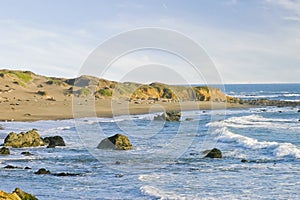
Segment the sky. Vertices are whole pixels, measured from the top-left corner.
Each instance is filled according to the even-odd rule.
[[[300,67],[300,0],[186,0],[121,0],[117,1],[85,0],[0,0],[0,68],[11,69],[29,70],[42,75],[64,77],[75,77],[79,75],[82,67],[93,51],[111,38],[128,31],[148,27],[155,27],[174,31],[191,39],[201,46],[213,63],[221,78],[224,83],[299,83]],[[205,81],[205,77],[194,76],[187,63],[175,56],[161,51],[146,51],[133,52],[124,56],[115,62],[103,77],[109,79],[126,81],[135,79],[140,82],[163,81],[167,74],[179,74],[192,83],[199,83]],[[123,44],[130,43],[135,41],[127,41]]]

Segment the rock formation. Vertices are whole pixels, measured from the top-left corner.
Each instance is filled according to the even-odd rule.
[[[181,116],[181,112],[177,111],[168,111],[166,112],[161,115],[155,116],[154,119],[155,120],[172,121],[180,121]]]
[[[205,157],[208,158],[222,158],[222,153],[219,149],[215,148],[211,150],[210,150]]]
[[[66,146],[64,141],[62,137],[60,136],[55,136],[51,137],[45,137],[43,140],[45,144],[48,144],[47,148],[53,148],[57,146]]]
[[[0,155],[9,155],[10,154],[10,150],[8,148],[4,147],[0,148]]]
[[[0,199],[7,200],[38,200],[35,196],[30,194],[23,191],[19,188],[16,188],[11,194],[0,190]]]
[[[131,145],[130,141],[127,136],[120,134],[115,134],[115,135],[104,139],[100,142],[97,148],[102,149],[106,149],[123,150],[128,150],[132,149],[132,143]]]
[[[31,147],[36,147],[45,145],[44,141],[43,140],[38,133],[36,129],[33,129],[33,130],[26,132],[22,132],[18,134],[13,132],[12,132],[5,138],[4,142],[4,146],[10,146],[14,148]]]

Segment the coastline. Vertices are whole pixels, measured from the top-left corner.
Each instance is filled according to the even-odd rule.
[[[200,101],[169,102],[158,102],[154,104],[138,104],[126,101],[121,102],[119,101],[111,101],[111,99],[102,99],[94,100],[81,98],[71,99],[61,101],[51,101],[47,100],[31,101],[19,103],[4,102],[0,103],[1,108],[0,113],[0,121],[27,121],[50,120],[58,120],[89,117],[102,117],[109,118],[120,115],[133,115],[167,111],[174,110],[186,111],[191,110],[200,110],[223,109],[238,109],[252,107],[252,106],[246,104]]]

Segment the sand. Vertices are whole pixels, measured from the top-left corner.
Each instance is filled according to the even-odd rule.
[[[228,104],[217,102],[201,102],[189,101],[177,103],[171,102],[157,102],[153,104],[147,104],[145,103],[137,104],[133,102],[112,100],[110,99],[98,99],[96,100],[92,98],[67,98],[61,101],[53,101],[40,98],[40,99],[18,101],[18,100],[3,102],[0,103],[1,108],[0,113],[0,121],[25,121],[48,120],[56,120],[89,117],[111,117],[119,115],[138,114],[143,114],[157,112],[161,112],[169,110],[208,110],[212,109],[241,108],[249,107],[247,105],[237,104]]]

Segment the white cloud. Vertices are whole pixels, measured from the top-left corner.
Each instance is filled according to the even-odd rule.
[[[41,74],[52,75],[54,74],[68,77],[75,76],[78,69],[85,58],[88,54],[91,48],[85,42],[81,36],[85,33],[81,31],[77,32],[72,30],[66,31],[56,31],[47,29],[39,28],[32,24],[24,22],[9,20],[0,20],[0,38],[4,38],[0,42],[0,64],[2,68],[8,68],[29,69]]]

